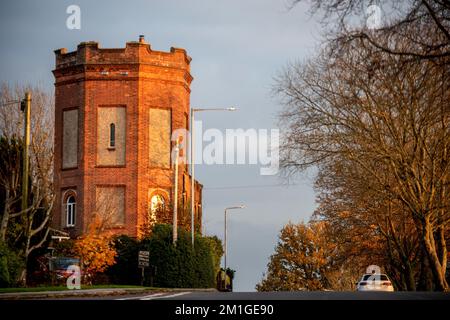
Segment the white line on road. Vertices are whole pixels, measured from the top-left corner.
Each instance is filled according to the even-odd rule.
[[[173,295],[161,296],[154,296],[146,298],[142,298],[139,300],[146,300],[159,299],[163,299],[176,297],[188,294],[191,292],[180,292],[182,293],[171,294]]]
[[[144,296],[138,296],[123,298],[115,299],[118,300],[149,300],[153,297],[155,297],[163,295],[165,293],[155,293],[150,295]]]

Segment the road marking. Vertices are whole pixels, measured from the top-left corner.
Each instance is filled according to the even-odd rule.
[[[163,299],[176,297],[184,295],[191,293],[192,292],[180,292],[182,293],[171,294],[173,295],[159,296],[154,296],[146,298],[139,299],[142,300],[146,300],[159,299]]]
[[[155,293],[150,295],[144,296],[138,296],[123,298],[115,299],[118,300],[149,300],[153,297],[155,297],[165,294],[163,293]]]

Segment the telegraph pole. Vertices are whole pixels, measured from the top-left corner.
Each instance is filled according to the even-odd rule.
[[[21,103],[21,108],[24,113],[24,117],[25,121],[24,120],[23,155],[22,178],[22,198],[21,209],[24,210],[28,208],[28,187],[29,165],[29,156],[30,134],[30,122],[31,96],[31,92],[26,92],[24,98]]]

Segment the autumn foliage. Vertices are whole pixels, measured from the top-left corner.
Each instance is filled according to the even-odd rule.
[[[409,28],[393,35],[389,28],[370,33],[371,41],[360,35],[338,34],[336,40],[326,43],[318,55],[303,63],[291,63],[278,78],[275,91],[280,95],[284,107],[280,115],[281,124],[286,130],[281,146],[281,164],[286,175],[290,175],[313,168],[317,173],[315,180],[318,207],[312,219],[330,223],[330,234],[339,247],[338,260],[342,269],[348,269],[355,258],[367,257],[369,264],[379,265],[392,279],[397,290],[424,290],[449,291],[448,252],[450,209],[449,200],[450,162],[450,111],[449,53],[440,52],[433,61],[428,58],[429,50],[419,59],[411,59],[410,53],[418,49],[411,39],[428,34],[427,40],[439,43],[434,24],[423,24],[417,20],[412,24],[408,15]],[[436,9],[436,13],[443,14],[442,8]]]
[[[100,222],[97,218],[90,225],[87,232],[84,236],[77,239],[74,244],[73,250],[76,256],[80,257],[83,277],[85,281],[90,282],[95,274],[103,272],[110,266],[112,266],[115,262],[115,258],[117,254],[112,242],[112,235],[107,232],[101,231],[99,226]]]
[[[296,224],[290,223],[285,226],[281,231],[279,235],[279,241],[268,265],[268,273],[262,281],[256,288],[259,291],[287,291],[310,290],[323,290],[330,286],[328,275],[332,269],[335,246],[332,242],[328,242],[325,233],[325,222],[312,222],[307,224],[303,223]]]

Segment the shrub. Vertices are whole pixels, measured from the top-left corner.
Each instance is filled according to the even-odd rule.
[[[5,242],[0,241],[0,287],[9,287],[14,286],[17,284],[21,271],[24,267],[24,260],[15,252],[9,248]]]
[[[178,229],[178,239],[175,247],[172,242],[172,226],[165,224],[158,224],[153,227],[151,235],[147,238],[143,240],[143,248],[146,248],[150,253],[150,264],[156,267],[156,272],[153,285],[161,287],[200,288],[215,287],[215,277],[216,273],[215,258],[215,251],[212,245],[215,242],[209,238],[197,234],[195,238],[194,251],[192,247],[190,233],[183,229]],[[150,282],[150,275],[147,272],[146,281],[147,286]]]
[[[176,246],[173,245],[172,232],[172,226],[167,224],[155,224],[148,235],[142,241],[123,235],[115,237],[113,241],[113,246],[117,254],[114,265],[110,266],[106,272],[111,282],[117,284],[141,284],[141,271],[138,267],[138,252],[142,250],[149,251],[151,268],[145,268],[145,285],[152,285],[158,287],[199,288],[216,287],[216,275],[220,267],[220,260],[223,253],[221,241],[216,237],[203,237],[198,233],[195,238],[195,250],[192,249],[190,232],[179,228]],[[156,268],[156,273],[151,282],[152,272]]]
[[[106,272],[109,277],[111,282],[117,284],[123,284],[136,285],[140,283],[140,274],[138,267],[138,253],[140,246],[139,241],[126,235],[123,235],[113,238],[113,246],[117,253],[115,260],[115,264],[109,267]]]
[[[222,242],[217,236],[208,236],[210,237],[206,237],[202,238],[204,239],[208,242],[211,249],[212,257],[213,258],[214,272],[215,276],[221,269],[220,265],[221,259],[224,253]]]
[[[83,281],[90,284],[97,273],[101,273],[114,264],[115,260],[116,252],[111,243],[109,236],[93,234],[87,234],[87,235],[76,240],[74,248],[76,254],[81,260],[81,265]]]

